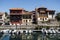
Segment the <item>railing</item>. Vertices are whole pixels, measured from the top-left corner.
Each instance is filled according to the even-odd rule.
[[[0,29],[17,29],[15,28],[20,29],[33,29],[36,28],[34,27],[38,25],[16,25],[18,26],[14,25],[2,25],[1,27],[0,25]]]
[[[10,13],[10,15],[21,15],[21,13]]]

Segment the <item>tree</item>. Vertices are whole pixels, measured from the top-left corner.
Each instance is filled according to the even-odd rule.
[[[58,13],[57,13],[55,17],[57,20],[58,21],[60,21],[60,12]]]
[[[5,16],[8,16],[8,14],[9,13],[5,12]]]
[[[58,13],[57,13],[55,17],[59,23],[59,28],[60,26],[60,12]]]

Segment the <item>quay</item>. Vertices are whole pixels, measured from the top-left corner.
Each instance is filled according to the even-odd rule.
[[[6,40],[7,39],[7,40],[58,40],[58,39],[60,40],[60,33],[51,33],[51,31],[53,31],[52,29],[48,34],[45,33],[45,31],[42,31],[42,30],[29,30],[29,31],[27,30],[28,31],[27,34],[25,30],[23,30],[23,33],[21,33],[22,30],[19,31],[13,30],[12,33],[4,33],[3,36],[1,37],[1,39]],[[44,28],[43,30],[45,30]],[[8,32],[8,30],[6,32]],[[31,31],[33,31],[32,33]],[[14,31],[15,31],[15,32]],[[30,31],[30,32],[29,31]],[[30,32],[31,32],[31,33]],[[49,34],[50,33],[50,34]]]

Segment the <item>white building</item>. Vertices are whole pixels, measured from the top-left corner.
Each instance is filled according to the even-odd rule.
[[[6,12],[0,12],[0,25],[4,25],[5,23],[5,18],[6,20],[5,13]]]
[[[39,21],[47,21],[53,19],[54,19],[55,10],[48,10],[48,9],[44,7],[39,7],[41,8],[36,8],[36,13],[38,22]]]

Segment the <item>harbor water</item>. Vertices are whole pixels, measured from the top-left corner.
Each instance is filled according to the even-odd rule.
[[[3,34],[0,38],[0,40],[60,40],[60,34],[56,34],[58,33],[54,34],[55,33],[50,34],[51,33],[48,34],[39,32],[27,33],[23,32],[25,33],[20,33],[16,34],[18,33],[11,34],[13,33],[7,34]]]

